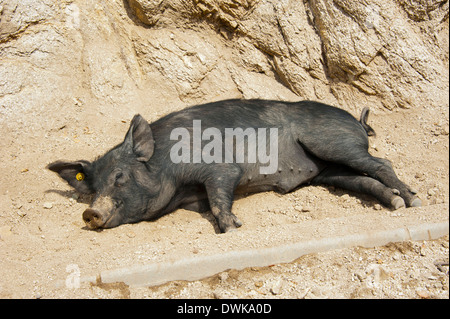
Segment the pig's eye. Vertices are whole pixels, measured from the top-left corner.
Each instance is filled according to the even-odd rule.
[[[116,175],[115,180],[115,186],[119,187],[123,185],[125,182],[125,178],[123,173],[122,172],[118,172]]]

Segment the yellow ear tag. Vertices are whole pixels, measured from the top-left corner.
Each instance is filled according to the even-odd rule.
[[[80,172],[76,174],[76,179],[79,181],[81,181],[85,179],[85,175],[82,173]]]

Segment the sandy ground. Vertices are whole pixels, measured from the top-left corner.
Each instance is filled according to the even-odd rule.
[[[219,234],[211,215],[179,210],[154,222],[143,222],[102,231],[91,231],[85,227],[80,215],[90,202],[89,196],[80,196],[54,174],[44,169],[48,163],[58,159],[93,159],[122,140],[131,118],[122,114],[103,114],[74,105],[66,114],[47,115],[41,129],[25,129],[27,123],[40,120],[24,114],[22,123],[9,123],[1,128],[0,155],[0,298],[282,298],[449,298],[448,267],[444,266],[439,270],[435,263],[449,260],[448,236],[434,241],[408,242],[373,248],[351,248],[303,256],[294,262],[269,267],[227,271],[203,280],[191,282],[172,282],[156,287],[129,287],[123,283],[111,284],[82,282],[78,289],[63,284],[70,275],[79,270],[81,276],[95,276],[99,271],[242,249],[277,246],[300,238],[301,234],[293,233],[297,225],[308,223],[330,224],[328,236],[334,237],[332,222],[338,220],[344,224],[349,220],[378,214],[380,223],[388,225],[399,216],[407,216],[421,224],[421,212],[431,211],[442,220],[448,220],[449,186],[449,124],[448,107],[401,110],[390,112],[374,112],[368,121],[377,133],[377,138],[371,138],[371,151],[373,155],[390,159],[401,180],[415,188],[423,202],[423,207],[390,211],[369,197],[327,187],[303,187],[290,194],[262,193],[236,200],[232,211],[245,223],[236,233]],[[167,110],[145,114],[148,120],[155,120]]]

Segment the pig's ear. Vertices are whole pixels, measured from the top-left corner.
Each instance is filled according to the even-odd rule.
[[[129,129],[126,135],[124,142],[125,147],[130,148],[136,156],[138,161],[146,162],[150,159],[153,154],[154,148],[154,141],[151,129],[148,123],[141,115],[137,114],[133,118]]]
[[[90,194],[94,192],[91,185],[92,178],[89,173],[90,162],[84,161],[68,162],[62,161],[57,161],[47,165],[47,169],[56,172],[59,176],[65,180],[74,188],[79,192],[86,194]]]

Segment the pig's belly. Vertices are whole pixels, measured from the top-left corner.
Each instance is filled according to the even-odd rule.
[[[235,193],[248,193],[274,190],[285,193],[290,191],[302,184],[308,183],[316,176],[317,176],[324,167],[324,163],[310,154],[304,151],[302,147],[296,142],[279,145],[277,169],[274,173],[270,174],[261,173],[261,167],[267,167],[269,163],[245,163],[239,164],[243,171],[243,173]]]

